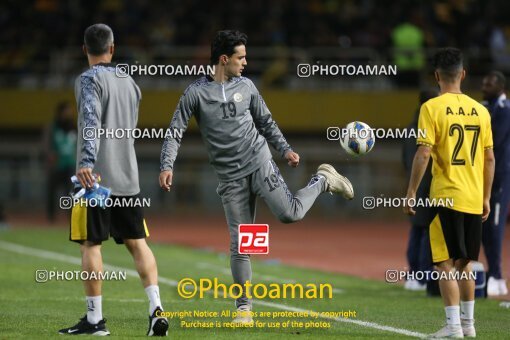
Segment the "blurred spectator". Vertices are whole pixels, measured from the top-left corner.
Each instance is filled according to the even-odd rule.
[[[415,207],[416,214],[410,217],[411,225],[407,250],[407,258],[410,274],[414,274],[418,271],[431,271],[433,266],[429,238],[429,225],[433,218],[433,214],[430,208],[424,207]],[[416,138],[408,138],[404,140],[403,151],[403,163],[408,176],[410,176],[414,156],[417,149]],[[432,161],[430,161],[416,194],[416,200],[429,198],[430,187],[432,178],[431,170]],[[437,90],[424,90],[420,92],[420,106],[416,109],[412,123],[406,128],[410,130],[418,131],[418,123],[419,113],[421,105],[430,99],[435,97],[439,94]],[[410,290],[426,290],[426,280],[408,280],[405,284],[405,289]]]
[[[413,11],[411,15],[411,20],[403,22],[394,28],[392,32],[393,50],[394,63],[396,64],[398,69],[397,80],[400,86],[416,87],[419,83],[419,75],[425,64],[425,56],[423,48],[425,40],[423,30],[419,27],[421,20],[419,12]]]
[[[483,103],[490,112],[496,165],[490,201],[490,214],[482,229],[482,241],[488,264],[488,275],[487,292],[489,296],[508,295],[506,283],[502,276],[502,245],[504,237],[504,231],[508,214],[508,206],[510,202],[510,101],[505,94],[505,77],[501,72],[493,71],[483,78],[482,89],[485,102]]]
[[[75,122],[76,120],[74,116],[72,107],[69,102],[62,102],[57,105],[54,121],[50,125],[45,132],[46,159],[47,169],[47,216],[50,221],[54,221],[55,217],[55,212],[58,205],[60,195],[69,193],[72,188],[70,178],[75,173],[76,155],[76,146],[77,134]]]
[[[510,71],[510,47],[509,43],[510,33],[510,27],[508,26],[497,25],[493,29],[491,33],[490,40],[490,52],[496,68],[506,71]]]

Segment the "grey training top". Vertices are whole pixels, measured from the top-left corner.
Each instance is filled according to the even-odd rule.
[[[197,80],[189,86],[181,97],[170,124],[170,131],[186,130],[190,117],[194,115],[197,122],[208,153],[210,163],[213,167],[220,181],[230,181],[242,178],[257,170],[263,163],[269,161],[272,157],[267,142],[283,156],[291,148],[283,136],[266,105],[252,81],[244,77],[235,77],[221,84],[213,80],[209,75]],[[161,171],[173,169],[181,139],[177,133],[173,133],[166,138],[163,144],[161,155]]]
[[[139,103],[141,99],[141,93],[139,88],[131,77],[117,77],[114,64],[99,64],[93,66],[78,77],[75,84],[75,94],[78,110],[78,118],[77,169],[88,167],[101,176],[101,185],[111,188],[113,195],[122,196],[136,195],[140,192],[139,185],[138,170],[133,138],[126,132],[123,138],[117,138],[111,133],[118,129],[135,129],[137,124]],[[104,129],[105,133],[101,134],[99,129]]]

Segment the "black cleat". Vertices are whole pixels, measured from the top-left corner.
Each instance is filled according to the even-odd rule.
[[[168,331],[169,325],[167,318],[159,316],[164,311],[160,308],[162,307],[157,307],[151,316],[149,316],[149,328],[147,334],[147,336],[166,336],[168,335]]]
[[[88,335],[103,336],[107,336],[111,333],[105,328],[106,319],[102,319],[96,324],[90,324],[87,320],[86,314],[77,324],[69,328],[59,330],[59,334],[78,335]]]

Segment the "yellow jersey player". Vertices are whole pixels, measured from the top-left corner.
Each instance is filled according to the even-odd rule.
[[[413,161],[412,171],[407,192],[407,202],[415,198],[416,192],[431,156],[433,161],[430,197],[432,202],[454,202],[450,207],[435,207],[434,218],[429,227],[431,248],[433,260],[440,274],[439,286],[445,307],[447,325],[431,336],[436,338],[451,337],[476,336],[474,324],[474,301],[475,285],[469,263],[473,260],[477,260],[480,248],[482,231],[482,221],[486,220],[490,211],[489,203],[495,163],[494,158],[490,116],[485,107],[461,92],[461,84],[466,74],[463,65],[463,57],[460,50],[453,48],[446,48],[438,51],[434,57],[435,76],[440,88],[440,95],[424,103],[421,107],[418,128],[424,130],[424,137],[417,139],[418,148]],[[405,213],[412,215],[416,212],[411,207],[405,206]]]

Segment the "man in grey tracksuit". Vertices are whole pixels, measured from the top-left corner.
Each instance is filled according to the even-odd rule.
[[[251,281],[251,268],[249,255],[238,254],[238,225],[245,223],[254,223],[256,196],[262,197],[273,213],[285,224],[301,220],[320,194],[327,191],[342,194],[350,200],[353,196],[352,186],[346,178],[338,174],[331,165],[322,164],[307,186],[293,195],[289,190],[272,158],[268,143],[295,168],[299,163],[299,155],[293,151],[275,122],[257,89],[250,79],[240,76],[246,64],[246,35],[237,31],[219,31],[211,47],[211,64],[215,66],[215,74],[198,79],[187,88],[180,99],[170,124],[170,130],[186,129],[191,116],[195,116],[197,122],[209,155],[209,159],[220,181],[217,191],[222,200],[230,233],[231,268],[234,282],[244,285],[246,281]],[[161,154],[160,186],[169,192],[172,182],[174,164],[181,140],[176,136],[167,138],[164,142]],[[237,309],[242,311],[251,310],[251,302],[244,293],[236,302]],[[238,318],[234,321],[250,322],[251,318]]]
[[[163,312],[158,283],[158,274],[156,260],[146,241],[149,236],[143,209],[140,205],[125,203],[137,201],[140,192],[137,160],[133,137],[109,138],[99,133],[100,129],[111,131],[122,129],[132,130],[136,128],[141,91],[131,77],[117,77],[115,65],[111,63],[114,51],[114,38],[112,29],[104,24],[94,24],[85,29],[83,51],[87,57],[89,68],[78,77],[75,86],[75,91],[78,113],[78,135],[76,169],[76,176],[83,188],[91,189],[96,182],[96,174],[101,175],[101,185],[111,188],[111,199],[123,203],[108,206],[103,209],[94,205],[74,204],[71,211],[70,240],[80,244],[82,267],[82,271],[97,275],[103,271],[102,243],[112,237],[119,244],[124,244],[131,254],[149,301],[149,315],[148,336],[166,336],[168,332],[168,320],[160,315]],[[110,335],[102,314],[102,280],[89,279],[83,281],[86,297],[87,314],[76,324],[59,330],[59,334],[78,335]]]

